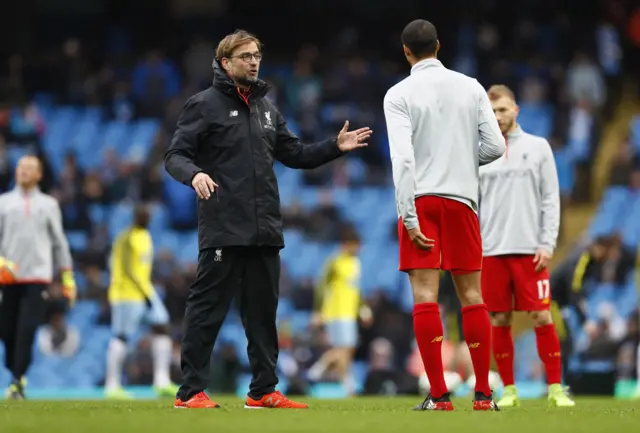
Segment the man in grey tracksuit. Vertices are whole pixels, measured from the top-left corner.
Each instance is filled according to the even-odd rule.
[[[5,361],[7,369],[13,374],[13,380],[6,396],[13,399],[24,399],[24,377],[31,361],[32,346],[37,328],[44,321],[46,305],[47,288],[55,276],[54,263],[61,271],[64,295],[72,302],[75,298],[76,288],[73,276],[70,250],[63,230],[61,212],[57,201],[52,197],[41,192],[38,187],[42,172],[40,161],[34,156],[25,156],[18,163],[16,170],[16,188],[0,196],[0,267],[4,267],[4,277],[0,284],[0,337],[5,345]]]
[[[557,170],[552,150],[546,139],[524,132],[517,122],[518,108],[512,91],[503,85],[490,87],[488,94],[499,125],[506,139],[506,152],[501,158],[480,168],[480,199],[479,212],[483,249],[482,290],[484,299],[491,314],[493,351],[498,369],[505,386],[504,396],[497,404],[501,407],[517,406],[519,401],[514,381],[514,347],[511,332],[512,311],[526,311],[533,322],[539,356],[545,367],[549,392],[549,404],[558,407],[570,407],[575,404],[562,387],[561,345],[550,313],[551,291],[548,266],[556,246],[560,219],[560,202]]]

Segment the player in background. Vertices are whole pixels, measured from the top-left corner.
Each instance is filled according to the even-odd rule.
[[[154,389],[159,396],[174,397],[178,387],[170,382],[170,368],[173,344],[168,332],[169,316],[164,304],[153,288],[151,278],[153,258],[153,246],[151,237],[147,229],[149,221],[149,212],[143,205],[135,208],[133,225],[120,233],[114,243],[111,256],[111,280],[108,297],[111,305],[112,323],[112,334],[107,353],[107,369],[105,387],[106,397],[114,399],[132,399],[131,395],[122,388],[121,381],[128,343],[138,330],[142,322],[146,320],[151,326],[152,335],[151,348],[154,365]]]
[[[354,229],[347,229],[342,235],[342,244],[338,253],[329,259],[325,265],[322,278],[316,288],[315,304],[320,320],[314,320],[324,324],[330,347],[309,371],[309,379],[318,381],[328,369],[334,368],[338,375],[348,395],[354,395],[356,391],[354,378],[351,373],[351,369],[358,341],[358,317],[361,309],[360,290],[361,263],[358,257],[360,246],[360,238]],[[365,314],[371,315],[367,307],[363,307]]]
[[[519,402],[514,379],[514,345],[511,333],[512,311],[526,311],[534,324],[539,356],[545,367],[548,385],[548,399],[552,406],[571,407],[575,405],[562,386],[562,369],[560,344],[550,311],[551,295],[548,266],[556,246],[560,219],[560,203],[558,177],[552,150],[546,139],[526,133],[517,122],[518,108],[512,91],[504,85],[496,85],[489,88],[488,95],[502,132],[506,138],[507,148],[503,158],[480,169],[480,218],[483,246],[482,292],[490,312],[493,329],[493,350],[499,372],[505,386],[504,394],[498,405],[506,407],[518,406]]]
[[[410,76],[391,88],[385,96],[384,104],[399,219],[400,270],[408,273],[414,296],[414,332],[431,387],[430,395],[415,410],[453,410],[444,377],[442,355],[443,328],[438,303],[440,268],[452,272],[457,294],[462,304],[462,326],[476,376],[474,410],[497,410],[489,383],[489,372],[491,356],[491,326],[488,312],[481,295],[480,272],[482,265],[482,248],[477,214],[479,166],[497,160],[505,152],[505,144],[485,90],[476,80],[446,68],[436,59],[440,46],[435,27],[427,21],[417,19],[406,26],[401,36],[405,56],[412,67]]]
[[[59,267],[62,279],[63,294],[73,306],[76,295],[76,286],[72,269],[72,258],[64,231],[60,207],[56,200],[39,189],[38,184],[42,177],[42,164],[36,156],[24,156],[18,162],[15,174],[16,188],[0,196],[0,338],[5,344],[5,365],[13,377],[7,393],[7,399],[25,400],[26,374],[32,360],[33,343],[38,327],[45,321],[48,289]]]

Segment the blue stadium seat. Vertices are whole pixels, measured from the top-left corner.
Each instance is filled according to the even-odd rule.
[[[615,297],[616,309],[617,314],[626,320],[628,320],[633,313],[638,307],[638,291],[636,285],[636,271],[631,271],[624,285],[618,288],[618,292]]]
[[[573,138],[568,141],[567,147],[573,160],[581,162],[587,161],[590,157],[591,153],[591,146],[590,137],[585,137],[583,138]]]
[[[520,107],[520,112],[518,120],[524,130],[535,135],[538,135],[547,138],[550,136],[551,132],[553,117],[553,109],[547,105],[541,104],[531,104],[523,103]]]
[[[112,214],[108,224],[108,230],[110,238],[113,239],[124,229],[129,226],[132,222],[133,214],[133,204],[128,202],[121,202],[113,208]]]
[[[14,167],[16,166],[19,159],[24,156],[28,154],[26,148],[17,146],[8,146],[8,153],[11,166]]]
[[[282,297],[279,299],[278,306],[278,317],[288,317],[292,314],[294,310],[294,306],[292,301],[288,298]]]
[[[162,204],[157,204],[157,203],[149,206],[150,215],[149,230],[153,232],[158,232],[165,228],[169,225],[169,221],[167,208]]]
[[[198,236],[197,231],[193,231],[188,233],[179,235],[179,248],[176,252],[176,256],[179,261],[184,264],[191,264],[197,262],[199,248],[198,245]]]
[[[142,119],[131,126],[130,135],[127,140],[122,140],[118,146],[118,150],[125,160],[137,162],[141,162],[146,160],[152,148],[160,126],[158,121],[154,119]]]
[[[99,118],[94,118],[87,116],[75,125],[74,133],[70,138],[72,149],[78,157],[78,162],[82,167],[86,156],[95,152],[95,147],[99,140],[99,135],[101,127]]]
[[[348,157],[347,160],[347,170],[350,183],[354,184],[358,184],[366,182],[368,171],[366,164],[360,158],[352,157]]]
[[[297,334],[305,332],[308,328],[311,322],[311,313],[306,311],[295,311],[291,317],[291,326],[293,331]]]
[[[573,158],[570,151],[567,147],[560,149],[554,150],[554,155],[558,173],[560,192],[564,195],[570,195],[574,189],[575,183],[575,166]]]
[[[603,198],[589,229],[589,236],[592,238],[602,235],[608,235],[617,231],[621,223],[621,218],[624,214],[624,210],[631,201],[628,188],[624,187],[613,187],[606,190]]]
[[[620,223],[619,230],[621,234],[624,244],[634,249],[640,244],[640,197],[635,197],[633,201],[626,206],[626,212],[617,219]]]
[[[197,195],[193,189],[178,182],[169,176],[170,175],[163,170],[163,178],[164,196],[170,217],[171,222],[181,223],[195,221],[196,219],[196,205]]]
[[[66,235],[69,245],[72,250],[79,251],[83,251],[87,248],[88,240],[87,233],[83,231],[67,231]]]
[[[180,240],[178,234],[169,230],[165,230],[161,232],[159,237],[154,238],[154,242],[158,250],[162,250],[164,249],[175,252],[180,250]]]
[[[110,210],[108,206],[97,204],[91,204],[88,209],[90,218],[93,223],[102,225],[108,221],[109,217],[109,212]]]

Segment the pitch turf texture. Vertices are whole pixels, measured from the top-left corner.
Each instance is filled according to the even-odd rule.
[[[360,398],[348,400],[309,400],[310,410],[288,410],[284,409],[254,410],[244,409],[242,400],[232,397],[219,399],[224,408],[208,410],[193,410],[173,409],[171,400],[122,402],[90,401],[67,402],[53,401],[0,402],[0,433],[114,433],[251,432],[260,433],[279,432],[330,432],[405,433],[426,431],[448,433],[465,432],[518,433],[605,432],[609,433],[640,432],[640,401],[604,399],[578,399],[578,405],[572,409],[558,409],[548,408],[545,400],[525,400],[520,407],[494,412],[472,413],[470,399],[456,399],[454,412],[414,412],[409,409],[419,401],[415,398]]]

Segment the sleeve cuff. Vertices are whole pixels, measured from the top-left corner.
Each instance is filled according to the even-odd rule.
[[[538,249],[542,249],[552,254],[554,254],[554,250],[556,249],[548,245],[539,245]]]
[[[407,230],[411,230],[419,227],[419,222],[415,219],[412,218],[407,220],[403,219],[403,223],[405,227]]]
[[[189,178],[185,183],[186,186],[192,187],[192,183],[195,176],[198,174],[203,172],[203,170],[199,169],[194,169],[194,170]]]

